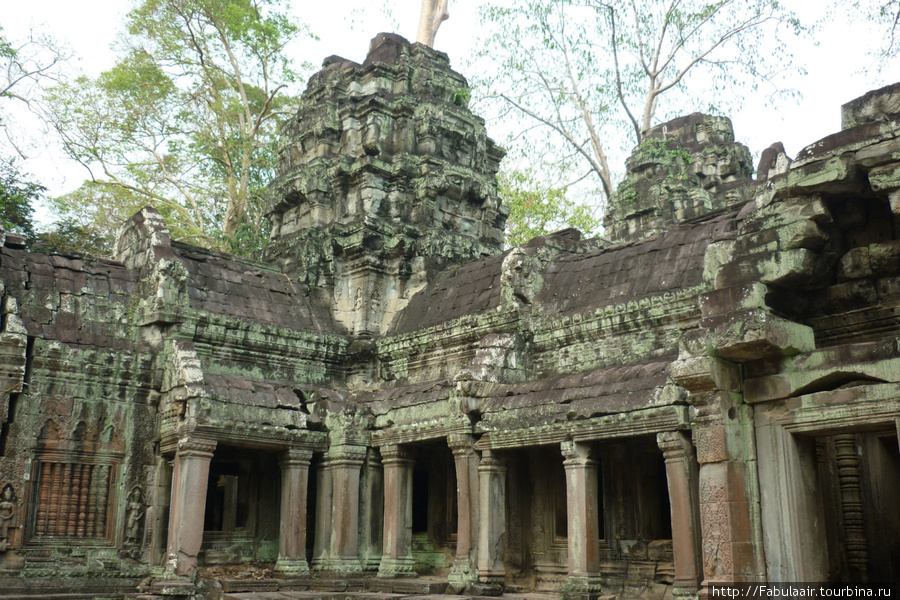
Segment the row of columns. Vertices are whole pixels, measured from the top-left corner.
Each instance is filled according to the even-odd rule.
[[[348,445],[331,447],[317,472],[316,523],[312,568],[331,571],[356,572],[377,565],[380,578],[414,575],[412,549],[412,485],[414,457],[409,447],[394,444],[380,447],[381,466],[365,447]],[[501,454],[489,449],[476,453],[472,435],[455,435],[448,438],[456,469],[458,513],[457,548],[448,583],[459,589],[472,580],[488,585],[502,585],[505,577],[504,548],[506,529],[506,466]],[[564,442],[561,447],[566,475],[568,530],[568,572],[572,588],[592,593],[600,589],[600,564],[598,462],[592,443]],[[196,569],[202,538],[208,473],[216,442],[202,439],[184,439],[179,443],[175,457],[167,552],[167,568],[178,575],[189,575]],[[676,593],[694,594],[702,577],[697,494],[697,466],[690,438],[682,432],[659,433],[657,442],[664,454],[672,514]],[[293,575],[307,574],[310,568],[306,554],[309,469],[313,452],[304,448],[290,448],[280,456],[282,481],[278,570]],[[379,533],[376,512],[379,507],[378,491],[383,484],[383,528]],[[369,460],[366,477],[361,490],[361,467]],[[366,526],[361,536],[359,514],[365,512]],[[381,542],[380,557],[373,546]]]

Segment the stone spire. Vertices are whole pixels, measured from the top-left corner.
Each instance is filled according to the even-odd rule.
[[[278,177],[271,183],[268,212],[272,225],[272,243],[266,255],[295,281],[305,282],[333,308],[335,318],[351,333],[365,338],[385,331],[393,316],[426,281],[426,261],[430,270],[501,251],[507,210],[499,204],[495,175],[504,151],[487,137],[483,120],[468,111],[469,88],[464,78],[450,69],[447,55],[393,34],[380,34],[374,39],[363,65],[337,57],[326,58],[324,69],[312,77],[295,116],[283,125],[278,150],[281,161]]]
[[[608,237],[616,241],[636,240],[665,231],[674,225],[747,202],[752,194],[752,160],[748,147],[735,142],[731,119],[694,113],[651,128],[626,162],[627,175],[617,190],[615,201],[610,204],[604,223]]]

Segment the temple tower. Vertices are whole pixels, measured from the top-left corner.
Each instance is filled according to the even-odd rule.
[[[469,89],[465,79],[450,69],[447,55],[393,34],[380,34],[373,40],[367,58],[362,65],[335,56],[325,60],[323,70],[312,77],[295,116],[283,125],[278,151],[281,161],[279,173],[271,185],[268,212],[272,225],[272,243],[265,256],[294,281],[306,283],[319,300],[332,307],[335,320],[361,339],[385,333],[394,316],[425,283],[428,276],[447,266],[501,251],[507,211],[498,200],[495,176],[504,151],[487,137],[483,121],[468,110]]]

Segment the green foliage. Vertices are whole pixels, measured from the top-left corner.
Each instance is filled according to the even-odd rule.
[[[299,77],[283,50],[288,41],[307,32],[287,19],[288,9],[278,0],[143,0],[128,15],[124,54],[114,67],[96,79],[82,78],[50,92],[51,121],[63,140],[67,153],[90,170],[93,177],[78,190],[58,200],[57,209],[82,224],[112,229],[141,206],[152,205],[165,216],[175,238],[195,244],[238,253],[250,253],[264,245],[267,226],[264,216],[266,186],[278,167],[275,147],[278,119],[290,113],[295,99],[287,90]]]
[[[13,161],[0,161],[0,221],[5,231],[18,233],[24,235],[30,240],[34,238],[33,209],[33,203],[37,201],[46,190],[44,186],[30,180],[18,170]]]
[[[77,254],[104,257],[111,257],[113,252],[114,234],[109,230],[101,230],[91,225],[81,225],[69,217],[56,222],[46,231],[39,233],[33,247],[42,251],[66,254]]]
[[[500,197],[511,211],[507,222],[507,246],[517,246],[525,244],[534,237],[546,235],[565,228],[575,228],[590,236],[596,234],[600,227],[600,223],[585,205],[577,205],[566,196],[567,188],[553,188],[543,187],[528,174],[518,171],[500,174]]]
[[[468,88],[460,88],[454,92],[453,99],[453,104],[464,107],[467,107],[471,98],[471,90]]]
[[[686,165],[691,164],[693,159],[688,151],[683,148],[672,148],[669,140],[662,138],[650,138],[644,140],[639,144],[638,151],[643,153],[650,158],[654,158],[667,163],[675,163],[682,162]]]

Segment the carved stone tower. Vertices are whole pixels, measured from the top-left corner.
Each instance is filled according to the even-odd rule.
[[[752,161],[748,147],[735,142],[731,119],[694,113],[657,126],[648,131],[643,141],[626,161],[627,176],[619,186],[616,199],[609,207],[604,223],[608,237],[616,241],[632,241],[655,235],[672,227],[744,203],[750,198]]]
[[[488,138],[482,120],[467,109],[469,90],[465,78],[450,69],[447,55],[393,34],[380,34],[374,39],[363,65],[337,57],[326,58],[324,69],[312,77],[294,118],[283,125],[279,174],[270,186],[269,217],[272,223],[272,243],[266,255],[297,283],[307,283],[320,300],[332,306],[334,318],[350,333],[365,338],[385,332],[397,311],[426,283],[426,273],[433,273],[448,265],[500,252],[508,209],[499,205],[495,176],[504,151]]]

